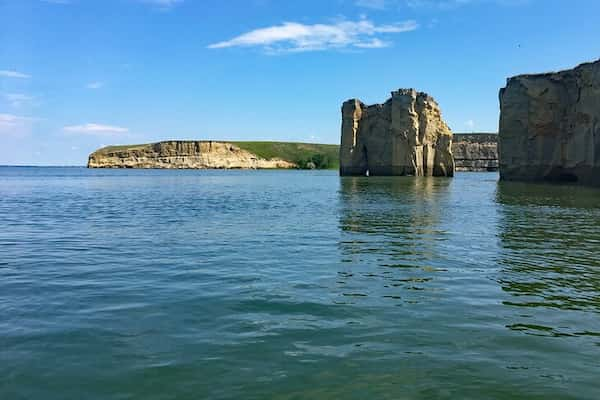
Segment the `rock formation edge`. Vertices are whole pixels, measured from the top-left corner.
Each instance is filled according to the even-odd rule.
[[[500,90],[499,168],[501,180],[570,182],[586,185],[600,186],[600,60],[594,62],[582,64],[573,69],[551,73],[520,75],[508,79],[506,87]]]

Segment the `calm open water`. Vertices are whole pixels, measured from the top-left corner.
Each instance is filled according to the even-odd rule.
[[[600,190],[580,188],[498,183],[497,173],[460,173],[453,179],[419,178],[341,178],[331,171],[181,171],[89,170],[82,168],[0,168],[0,399],[385,399],[600,399]]]

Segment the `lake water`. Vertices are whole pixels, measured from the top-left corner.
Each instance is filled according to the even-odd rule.
[[[499,183],[496,173],[458,173],[455,178],[341,178],[333,171],[164,171],[2,167],[0,171],[0,399],[435,399],[600,399],[600,190],[583,188]]]

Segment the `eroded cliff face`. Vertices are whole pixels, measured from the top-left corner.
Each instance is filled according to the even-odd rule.
[[[342,128],[340,154],[340,175],[395,175],[436,176],[454,176],[454,162],[451,148],[452,142],[452,133],[442,118],[439,107],[433,98],[426,94],[410,89],[401,89],[392,93],[392,97],[383,104],[367,106],[357,99],[346,101],[342,107]]]
[[[266,160],[259,157],[230,143],[209,141],[166,141],[152,144],[136,146],[127,146],[126,148],[110,147],[98,150],[89,156],[88,168],[158,168],[181,169],[257,169],[296,168],[295,164],[279,159]]]
[[[500,91],[500,105],[501,109],[499,139],[500,178],[506,180],[518,180],[531,181],[535,180],[576,182],[581,184],[600,186],[600,61],[580,65],[574,69],[553,73],[517,76],[508,79],[507,86]]]
[[[494,134],[453,134],[452,150],[454,158],[456,171],[498,171],[498,135]]]

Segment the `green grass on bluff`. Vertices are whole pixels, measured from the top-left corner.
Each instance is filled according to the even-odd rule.
[[[94,153],[104,154],[107,153],[119,151],[126,151],[145,148],[146,147],[152,145],[150,144],[130,144],[128,145],[111,145],[103,147],[95,151]]]
[[[278,158],[295,163],[301,168],[308,168],[310,162],[318,169],[335,169],[339,168],[339,145],[329,144],[295,143],[293,142],[229,142],[256,155],[261,158],[268,159]]]
[[[320,144],[288,142],[250,141],[223,141],[221,142],[233,144],[244,150],[248,151],[263,159],[270,159],[277,158],[294,163],[300,168],[304,169],[313,167],[317,169],[339,169],[339,146],[332,144]],[[125,145],[107,146],[96,151],[96,153],[107,153],[121,151],[126,151],[145,148],[153,144],[133,144],[131,145]]]

